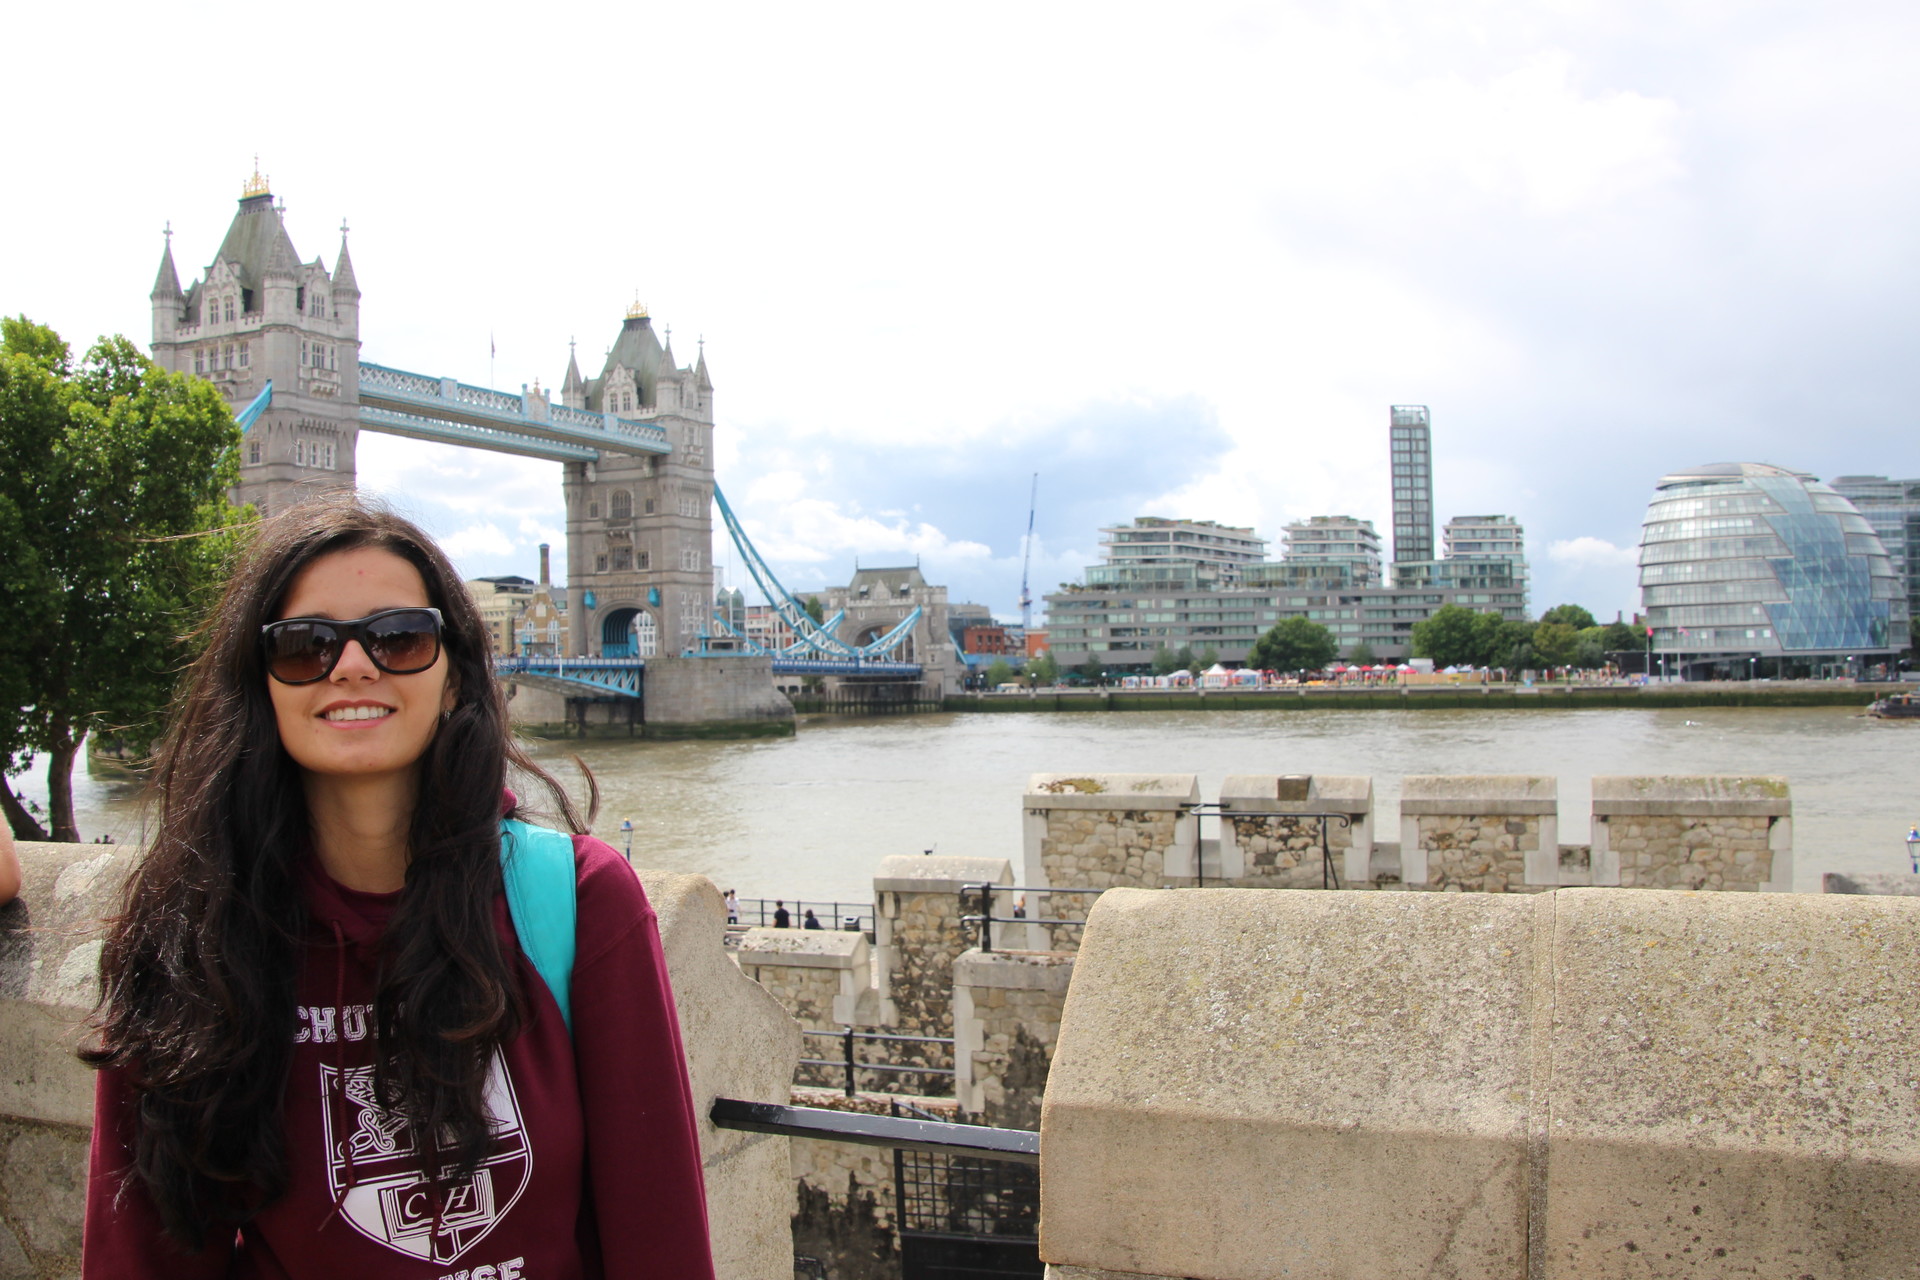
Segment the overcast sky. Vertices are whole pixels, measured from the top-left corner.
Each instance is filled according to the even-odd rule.
[[[53,324],[79,348],[103,331],[150,339],[149,291],[169,219],[183,275],[211,260],[257,151],[302,257],[333,261],[349,218],[368,360],[507,388],[560,382],[572,336],[591,375],[637,294],[687,363],[703,335],[716,389],[718,479],[762,550],[796,590],[844,581],[853,567],[918,559],[929,579],[1015,618],[1031,474],[1039,472],[1036,597],[1098,560],[1098,527],[1153,513],[1251,525],[1275,545],[1289,519],[1347,512],[1389,529],[1387,406],[1423,402],[1433,410],[1437,516],[1506,512],[1525,524],[1539,609],[1571,599],[1606,617],[1638,606],[1632,550],[1651,487],[1662,473],[1701,462],[1757,459],[1815,472],[1920,475],[1915,439],[1920,8],[1909,4],[1341,2],[1263,5],[358,5],[37,6],[8,16],[11,155],[0,213],[0,309]],[[534,573],[540,540],[564,555],[558,466],[363,434],[359,476],[440,533],[469,574]]]

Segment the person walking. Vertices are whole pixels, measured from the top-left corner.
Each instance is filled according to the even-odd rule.
[[[785,906],[783,900],[776,900],[776,908],[773,914],[773,927],[782,929],[789,928],[791,924],[791,914]]]

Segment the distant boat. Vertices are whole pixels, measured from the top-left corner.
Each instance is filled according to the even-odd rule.
[[[1900,693],[1881,698],[1870,705],[1865,714],[1878,718],[1899,719],[1920,719],[1920,702],[1912,693]]]

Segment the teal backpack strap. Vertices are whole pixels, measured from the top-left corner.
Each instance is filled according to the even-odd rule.
[[[505,818],[501,824],[501,861],[510,914],[522,948],[551,992],[571,1035],[570,985],[576,946],[576,892],[574,846],[568,834]]]

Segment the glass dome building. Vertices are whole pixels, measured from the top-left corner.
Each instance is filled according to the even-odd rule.
[[[1875,530],[1849,501],[1809,474],[1759,463],[1716,463],[1677,472],[1660,479],[1646,515],[1639,553],[1641,594],[1654,653],[1669,673],[1691,678],[1824,677],[1853,674],[1890,661],[1910,642],[1901,583]]]

